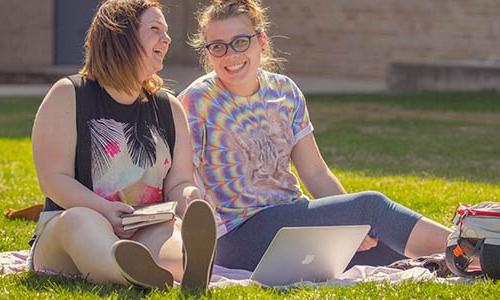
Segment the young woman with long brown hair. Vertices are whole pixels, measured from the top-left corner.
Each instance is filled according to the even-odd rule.
[[[85,63],[80,73],[60,80],[50,90],[40,106],[33,128],[33,156],[41,189],[47,198],[32,244],[30,268],[37,272],[78,276],[97,283],[131,283],[144,287],[171,287],[174,279],[187,288],[205,288],[209,281],[215,242],[215,225],[212,210],[200,197],[199,191],[193,184],[193,166],[191,160],[191,146],[186,118],[179,101],[162,87],[163,82],[155,73],[163,68],[163,60],[171,44],[167,25],[158,0],[104,0],[97,10],[87,33],[85,44]],[[187,209],[182,226],[179,220],[157,224],[133,230],[124,230],[120,215],[134,211],[133,206],[169,201],[183,202],[195,200]]]

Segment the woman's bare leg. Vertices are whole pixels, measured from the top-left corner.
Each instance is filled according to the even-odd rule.
[[[111,250],[112,244],[118,240],[110,224],[102,215],[95,211],[87,208],[78,207],[69,209],[49,221],[37,243],[34,255],[34,266],[35,270],[47,269],[53,272],[80,276],[92,282],[99,283],[112,283],[127,284],[112,257]]]
[[[405,250],[405,256],[412,258],[439,253],[444,253],[446,249],[448,235],[452,232],[452,230],[438,223],[427,218],[422,217],[415,225],[409,236]]]
[[[177,219],[174,221],[156,224],[142,228],[134,235],[132,239],[145,245],[150,251],[153,257],[159,265],[169,271],[173,276],[175,281],[181,282],[183,273],[182,258],[182,239],[180,233],[181,221]]]
[[[169,222],[152,225],[139,230],[133,237],[133,240],[141,243],[147,247],[158,264],[170,272],[176,281],[181,283],[184,288],[206,288],[208,284],[209,280],[216,240],[216,226],[214,216],[211,207],[203,200],[191,201],[184,216],[185,220],[182,235],[181,233],[182,221],[177,219],[175,222]],[[183,255],[186,255],[186,274],[184,274]],[[183,243],[186,242],[187,251],[183,254]],[[183,237],[186,238],[183,242]]]

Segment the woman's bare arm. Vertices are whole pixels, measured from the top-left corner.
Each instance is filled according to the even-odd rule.
[[[114,226],[121,222],[118,216],[124,212],[130,212],[134,209],[125,203],[107,201],[84,186],[74,178],[76,142],[77,143],[75,90],[71,82],[67,79],[61,79],[50,90],[44,99],[36,115],[32,135],[33,158],[40,187],[44,194],[65,209],[73,207],[87,207],[102,213]]]
[[[174,151],[174,156],[172,162],[172,166],[165,180],[164,188],[167,201],[175,201],[178,203],[177,208],[178,215],[182,216],[187,205],[190,201],[201,198],[200,192],[194,183],[194,166],[192,160],[192,154],[193,156],[190,134],[186,116],[182,106],[176,98],[171,97],[171,104],[176,130],[176,141]]]

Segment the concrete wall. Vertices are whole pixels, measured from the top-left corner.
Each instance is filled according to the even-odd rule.
[[[399,92],[432,91],[477,91],[488,90],[500,91],[500,63],[494,62],[455,61],[451,63],[412,63],[404,62],[391,64],[387,77],[387,88],[391,91]]]
[[[53,49],[54,39],[54,32],[53,28],[54,16],[54,5],[53,0],[25,0],[21,1],[9,0],[0,0],[0,69],[4,69],[14,70],[42,66],[48,66],[52,65],[54,57]]]

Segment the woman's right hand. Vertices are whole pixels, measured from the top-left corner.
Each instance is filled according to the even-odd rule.
[[[114,232],[119,238],[123,239],[127,239],[132,237],[138,229],[127,230],[127,231],[123,230],[122,219],[122,215],[126,213],[132,213],[134,210],[134,208],[126,203],[113,201],[108,201],[105,209],[101,212],[105,217],[111,224]]]
[[[378,245],[378,239],[372,237],[368,235],[367,235],[362,242],[359,247],[357,251],[359,252],[364,251],[370,250]]]

